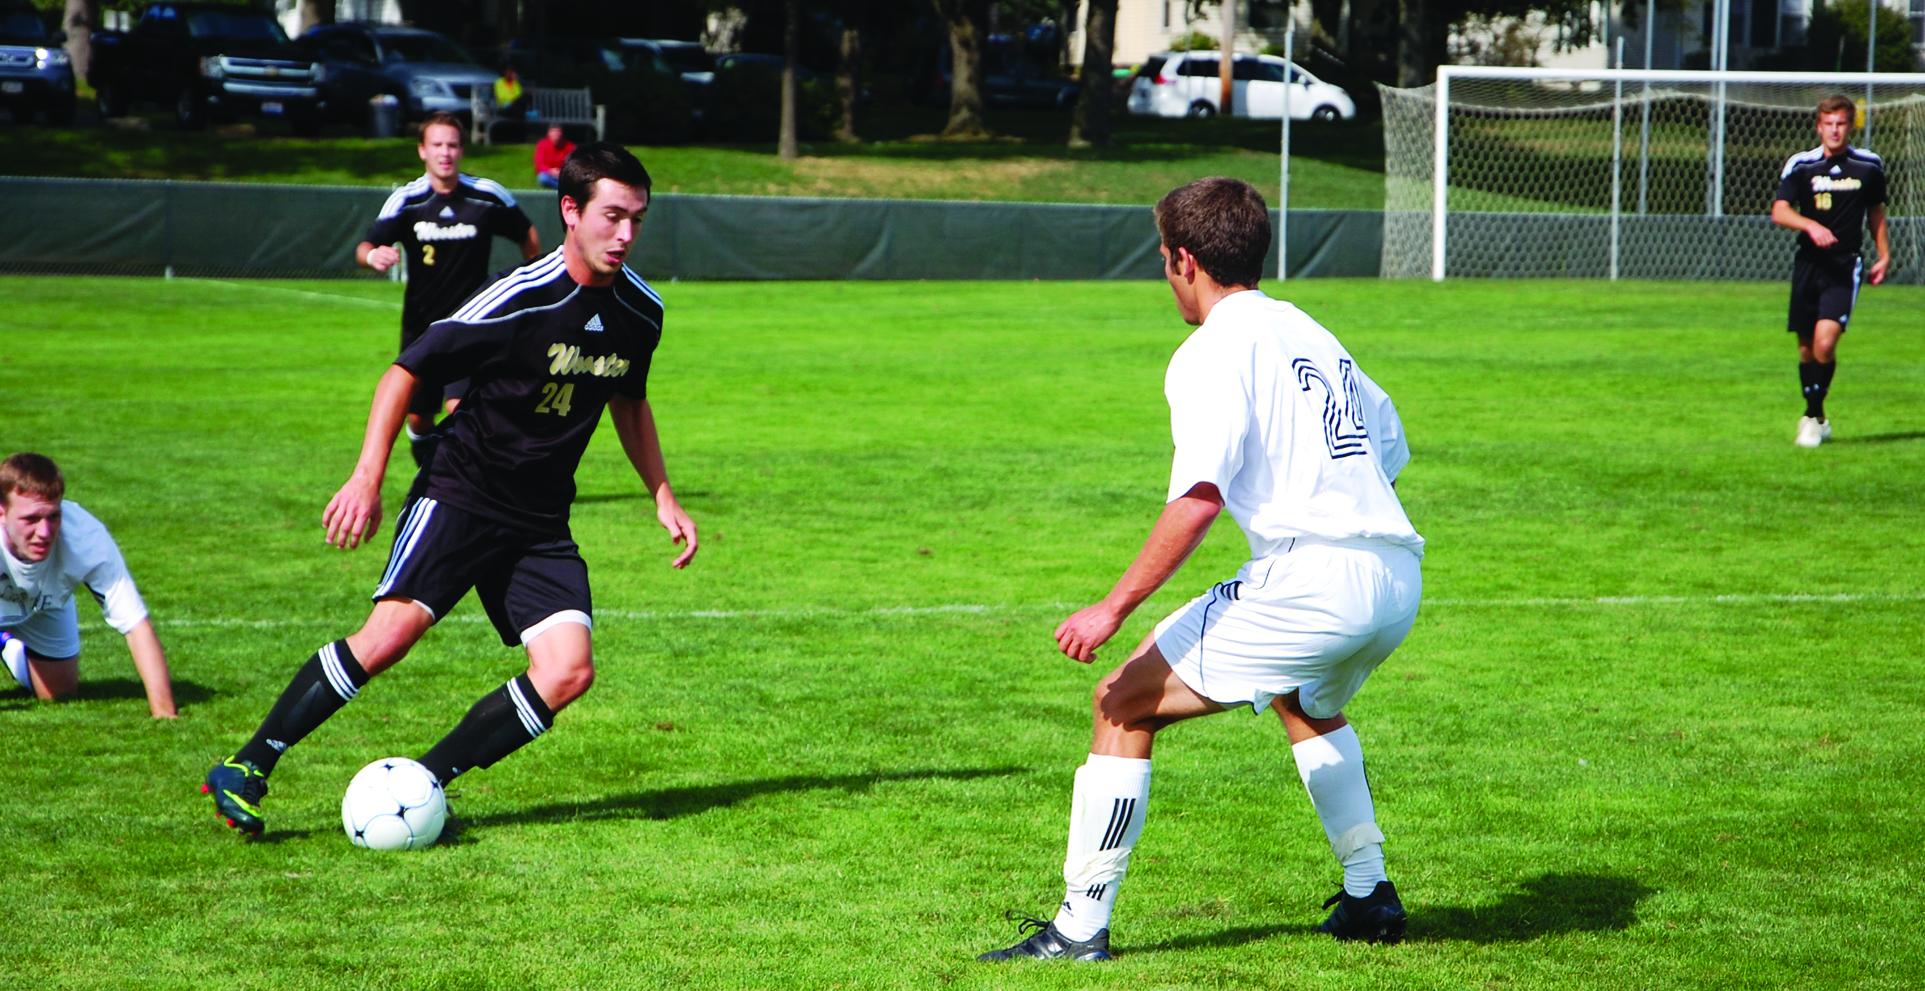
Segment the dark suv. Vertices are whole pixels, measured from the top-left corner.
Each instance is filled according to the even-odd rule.
[[[274,17],[262,10],[226,4],[165,2],[146,6],[132,32],[95,32],[88,74],[103,118],[124,116],[131,105],[143,101],[172,107],[183,129],[200,129],[210,122],[254,113],[291,120],[298,132],[310,133],[318,128],[323,103],[319,88],[326,74],[307,49],[289,40]]]
[[[443,36],[427,30],[381,24],[348,23],[316,27],[302,35],[301,41],[314,47],[328,69],[324,95],[331,109],[340,116],[353,117],[374,96],[388,93],[400,99],[410,118],[441,110],[467,116],[471,109],[470,97],[475,88],[491,86],[496,74],[477,63],[467,51]]]
[[[49,124],[64,125],[71,123],[75,113],[74,77],[67,53],[60,47],[65,41],[65,33],[49,31],[38,10],[28,5],[0,5],[0,105],[8,109],[16,122],[28,121],[35,112],[43,112]]]

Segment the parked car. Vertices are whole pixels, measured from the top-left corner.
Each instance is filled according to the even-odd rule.
[[[318,130],[323,101],[319,89],[327,73],[306,48],[291,41],[271,14],[262,10],[226,4],[166,2],[146,6],[131,32],[94,31],[88,76],[103,118],[125,116],[132,105],[143,102],[172,106],[182,128],[199,130],[211,120],[229,120],[247,113],[289,119],[300,134]]]
[[[558,75],[565,78],[587,73],[624,73],[636,68],[681,77],[653,45],[629,39],[607,39],[603,40],[546,38],[538,41],[534,39],[517,39],[511,42],[506,52],[507,63],[515,68],[524,80],[539,80]]]
[[[37,112],[44,114],[48,124],[63,126],[71,123],[75,114],[75,82],[69,58],[61,46],[67,40],[64,32],[50,31],[36,8],[23,5],[0,5],[0,105],[7,108],[16,122],[26,122]]]
[[[670,40],[619,38],[621,46],[630,49],[647,49],[659,57],[688,84],[699,87],[711,83],[717,64],[717,59],[697,42]]]
[[[372,97],[386,93],[400,99],[407,117],[418,118],[435,111],[469,114],[473,88],[491,86],[497,74],[479,64],[468,52],[442,35],[426,30],[383,24],[346,23],[314,27],[300,38],[313,47],[327,68],[326,99],[336,116],[354,120]]]
[[[984,53],[984,103],[993,106],[1021,106],[1065,109],[1075,106],[1079,87],[1077,80],[1061,73],[1034,58],[1022,37],[997,34],[989,36]],[[952,52],[946,43],[940,49],[934,74],[923,97],[924,102],[934,105],[947,105],[950,97]]]
[[[1290,116],[1296,120],[1336,121],[1355,118],[1355,102],[1342,88],[1325,82],[1279,56],[1238,54],[1232,64],[1234,116],[1277,119],[1282,116],[1286,72],[1290,79]],[[1161,53],[1148,58],[1133,79],[1127,105],[1130,113],[1172,117],[1207,117],[1216,115],[1221,95],[1218,52],[1212,51]]]

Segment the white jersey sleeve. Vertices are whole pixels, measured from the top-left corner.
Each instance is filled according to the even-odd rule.
[[[1360,369],[1355,371],[1361,389],[1368,435],[1375,441],[1381,466],[1386,477],[1394,483],[1402,469],[1410,460],[1410,452],[1401,420],[1389,395]]]
[[[61,549],[64,557],[63,569],[78,584],[84,584],[92,593],[100,605],[106,623],[125,636],[149,615],[115,540],[100,521],[73,502],[65,501],[62,508]]]
[[[1251,424],[1251,385],[1240,373],[1248,369],[1248,362],[1226,361],[1201,339],[1186,343],[1173,357],[1166,372],[1165,393],[1170,408],[1172,440],[1175,448],[1166,502],[1175,501],[1199,483],[1209,482],[1226,498],[1231,483],[1243,466],[1246,444]]]

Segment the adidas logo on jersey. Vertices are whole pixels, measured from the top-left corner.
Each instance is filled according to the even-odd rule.
[[[455,217],[455,214],[450,207],[444,206],[440,212],[439,216],[442,218],[451,218]]]
[[[584,330],[588,332],[600,332],[604,331],[604,325],[599,314],[594,314],[591,318],[584,326]]]

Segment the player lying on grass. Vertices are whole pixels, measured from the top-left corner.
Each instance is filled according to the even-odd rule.
[[[1836,372],[1836,345],[1848,325],[1865,270],[1860,252],[1868,219],[1879,256],[1868,272],[1874,286],[1884,280],[1890,260],[1886,212],[1887,184],[1880,157],[1847,144],[1856,110],[1849,96],[1833,95],[1819,102],[1815,116],[1819,147],[1792,155],[1785,164],[1771,215],[1773,222],[1798,231],[1787,329],[1798,338],[1800,382],[1807,407],[1794,435],[1797,446],[1817,447],[1830,437],[1832,430],[1823,405]]]
[[[527,261],[541,254],[539,234],[506,188],[492,181],[462,174],[463,126],[455,115],[437,111],[422,122],[418,153],[425,166],[425,175],[393,191],[356,253],[357,262],[378,272],[388,271],[406,251],[409,264],[402,316],[401,351],[406,351],[434,322],[445,317],[488,281],[492,238],[498,236],[516,243]],[[429,434],[445,394],[451,412],[468,383],[457,381],[448,383],[424,382],[410,400],[406,427],[417,466],[426,458],[430,447]]]
[[[567,230],[562,249],[491,284],[405,351],[379,382],[356,471],[323,512],[328,542],[350,550],[375,534],[381,514],[380,493],[389,454],[416,383],[469,377],[472,385],[409,493],[369,618],[359,632],[318,649],[302,666],[246,746],[210,770],[203,786],[228,824],[251,834],[263,830],[261,802],[278,758],[356,696],[366,681],[398,662],[472,588],[506,645],[525,647],[530,668],[483,698],[420,761],[445,783],[471,768],[488,767],[549,729],[557,712],[587,691],[594,677],[591,650],[592,608],[587,570],[568,526],[575,471],[606,406],[626,454],[656,502],[657,519],[684,548],[672,565],[685,568],[698,549],[696,529],[671,492],[645,388],[652,354],[661,337],[662,300],[623,264],[649,205],[650,179],[640,162],[618,145],[597,141],[568,158],[560,176],[560,211]]]
[[[46,700],[69,695],[78,688],[78,656],[82,647],[73,592],[84,584],[100,604],[107,623],[124,635],[156,719],[177,716],[166,659],[138,590],[110,533],[100,521],[74,502],[64,500],[64,477],[51,458],[23,451],[0,462],[0,555],[4,555],[4,569],[0,569],[0,654],[17,683]]]
[[[1322,930],[1344,940],[1397,941],[1405,932],[1405,913],[1386,871],[1358,737],[1341,713],[1344,706],[1411,629],[1420,603],[1422,538],[1414,531],[1391,487],[1409,452],[1393,404],[1328,331],[1293,306],[1257,291],[1272,234],[1264,200],[1242,181],[1214,176],[1167,194],[1155,209],[1167,274],[1181,318],[1198,328],[1172,356],[1165,378],[1175,449],[1166,505],[1139,555],[1105,599],[1065,619],[1054,634],[1063,653],[1086,664],[1132,612],[1180,567],[1226,508],[1245,532],[1252,558],[1236,575],[1169,615],[1094,691],[1092,752],[1074,776],[1063,899],[1053,921],[1024,920],[1019,944],[980,956],[987,962],[1024,957],[1108,960],[1111,912],[1147,812],[1153,743],[1158,730],[1181,721],[1245,706],[1278,712],[1292,745],[1295,762],[1345,877]]]

